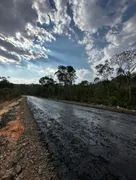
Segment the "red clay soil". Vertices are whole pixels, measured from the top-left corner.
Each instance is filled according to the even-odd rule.
[[[0,130],[0,136],[7,136],[8,140],[11,141],[17,141],[22,133],[24,132],[24,126],[22,122],[20,121],[20,117],[18,116],[17,115],[16,119],[17,120],[11,121],[8,123],[7,124],[5,127]]]
[[[15,120],[11,121],[6,124],[6,126],[1,129],[0,130],[0,180],[58,180],[57,174],[51,157],[48,151],[48,150],[43,144],[40,139],[39,132],[36,123],[31,114],[28,108],[25,97],[23,98],[17,106],[16,111],[17,116],[16,116]],[[10,113],[9,113],[8,117],[11,118]],[[12,115],[16,112],[11,112]]]

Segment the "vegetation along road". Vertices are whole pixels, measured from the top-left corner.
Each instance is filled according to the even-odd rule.
[[[58,168],[59,176],[64,180],[116,180],[135,180],[136,174],[136,116],[132,115],[91,108],[63,103],[30,96],[28,96],[27,101],[33,115],[41,131],[43,139],[48,143],[48,147],[54,158],[56,165]]]

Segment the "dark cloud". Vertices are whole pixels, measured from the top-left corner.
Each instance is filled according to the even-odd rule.
[[[23,54],[27,55],[25,54],[29,55],[30,55],[30,54],[28,50],[24,50],[15,46],[11,43],[4,40],[0,39],[0,46],[4,47],[8,52],[14,52],[20,55],[25,55]]]
[[[65,35],[66,36],[73,41],[76,41],[78,45],[85,49],[83,53],[87,53],[89,64],[92,60],[97,61],[105,57],[107,58],[113,54],[119,49],[123,50],[125,48],[129,46],[129,44],[134,44],[135,36],[135,28],[133,28],[135,24],[135,18],[133,18],[133,21],[130,21],[130,15],[126,18],[129,22],[122,22],[128,8],[135,0],[121,0],[123,1],[115,0],[89,0],[41,0],[0,0],[0,56],[17,61],[20,59],[27,60],[39,61],[44,59],[46,62],[53,59],[57,63],[62,63],[58,61],[61,59],[67,60],[67,53],[75,57],[79,52],[75,48],[71,49],[66,53],[62,57],[61,53],[63,46],[69,40],[63,41]],[[51,42],[53,43],[47,48],[51,51],[50,55],[43,47],[43,46]],[[57,39],[60,39],[60,44],[58,45]],[[67,45],[67,49],[72,46]],[[56,49],[53,48],[53,44],[54,45]],[[128,15],[131,10],[129,9]],[[30,24],[28,27],[25,25]],[[131,42],[129,43],[123,43],[125,42]],[[59,50],[58,47],[62,47]],[[60,38],[62,35],[62,39]]]
[[[42,27],[37,27],[38,15],[39,11],[33,7],[35,3],[40,4],[41,4],[41,8],[45,7],[48,9],[45,5],[44,7],[45,0],[40,1],[38,0],[0,0],[0,47],[5,47],[0,49],[0,56],[2,56],[17,61],[18,57],[22,58],[26,60],[41,58],[47,58],[41,51],[41,47],[39,47],[38,51],[32,46],[34,46],[33,39],[37,36],[39,35],[41,40],[45,37],[47,37],[47,34],[42,31],[44,30],[39,30],[40,28],[43,29]],[[50,4],[49,2],[46,4]],[[42,2],[43,4],[40,3]],[[15,54],[17,55],[12,55]]]
[[[56,7],[54,0],[49,0],[50,5],[53,9],[57,10]]]
[[[0,0],[0,32],[5,35],[13,35],[17,32],[24,32],[26,24],[28,23],[35,24],[38,16],[36,12],[32,7],[32,5],[34,1],[32,0]]]
[[[17,55],[9,53],[8,52],[1,49],[0,50],[0,56],[4,57],[8,59],[13,59],[11,60],[19,61],[19,57]],[[0,60],[2,60],[1,58]]]

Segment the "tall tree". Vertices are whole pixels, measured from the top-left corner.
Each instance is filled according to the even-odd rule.
[[[100,78],[99,77],[95,77],[94,80],[94,84],[96,84],[96,83],[100,82]]]
[[[111,58],[111,62],[113,65],[117,65],[118,66],[117,71],[117,76],[120,75],[125,75],[127,78],[128,90],[129,100],[131,100],[131,75],[135,69],[136,67],[136,50],[131,50],[129,51],[125,51],[119,54],[117,54]]]
[[[109,76],[110,78],[113,73],[114,69],[115,68],[110,67],[110,64],[108,60],[106,60],[104,64],[100,64],[96,66],[97,74],[98,76],[102,77],[103,80],[108,80],[109,78]]]
[[[6,77],[0,77],[0,88],[14,88],[14,84],[9,82]]]
[[[76,70],[71,66],[66,66],[67,71],[66,74],[67,83],[68,85],[72,85],[76,78]]]
[[[63,83],[65,85],[72,85],[76,78],[76,70],[71,66],[58,66],[58,70],[55,74],[57,77],[60,83]]]
[[[54,84],[54,80],[51,78],[46,76],[41,78],[40,78],[39,82],[41,85],[45,85]]]
[[[53,79],[47,76],[40,78],[39,83],[42,85],[41,90],[41,94],[46,97],[52,97],[53,93],[55,90],[55,86],[54,85],[55,83]]]
[[[79,85],[84,86],[88,86],[89,84],[90,83],[86,80],[85,80],[80,83],[79,84]]]
[[[66,67],[64,66],[58,66],[58,70],[59,71],[55,72],[55,74],[57,77],[60,83],[62,83],[66,84]]]
[[[108,96],[109,99],[110,93],[110,92],[108,88],[109,81],[109,77],[110,79],[112,74],[113,74],[114,70],[114,68],[110,67],[110,64],[108,60],[107,60],[103,63],[105,64],[100,64],[96,66],[96,69],[98,74],[97,75],[103,78],[101,79],[103,80],[102,83],[106,92],[107,92]]]

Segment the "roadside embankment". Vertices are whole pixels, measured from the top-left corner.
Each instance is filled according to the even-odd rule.
[[[6,102],[6,106],[1,106],[0,113],[1,118],[0,120],[1,124],[0,129],[0,179],[3,180],[57,180],[57,174],[53,165],[52,160],[48,151],[43,145],[40,139],[39,132],[36,123],[31,114],[27,106],[26,100],[24,97],[23,99],[17,100],[13,102],[7,103]]]

